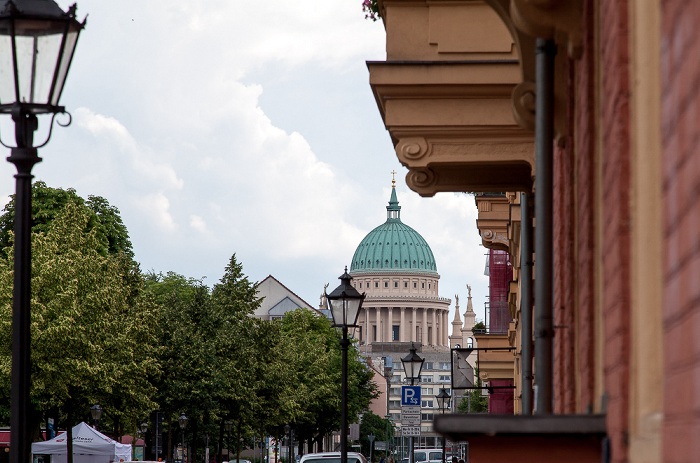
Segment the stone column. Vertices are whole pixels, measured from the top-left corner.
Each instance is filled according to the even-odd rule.
[[[406,340],[406,336],[405,332],[406,328],[405,321],[405,311],[408,310],[404,307],[400,308],[400,322],[399,337],[399,341],[404,341]]]
[[[439,339],[438,335],[439,335],[437,323],[437,309],[433,307],[432,312],[432,317],[433,333],[433,337],[432,341],[433,345],[439,345]]]
[[[428,341],[427,337],[428,333],[427,320],[427,308],[424,307],[422,310],[422,325],[421,338],[421,342],[423,345],[427,345],[427,341]]]
[[[417,341],[416,337],[417,317],[417,308],[413,306],[412,311],[412,320],[411,333],[410,340],[413,342]]]
[[[388,331],[390,336],[386,338],[387,342],[390,342],[394,340],[394,330],[392,326],[394,324],[392,314],[394,308],[392,307],[387,307],[386,309],[386,313],[387,325]]]

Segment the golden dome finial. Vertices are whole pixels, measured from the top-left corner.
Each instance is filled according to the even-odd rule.
[[[391,171],[392,175],[392,188],[395,188],[395,174],[398,173],[394,170]]]

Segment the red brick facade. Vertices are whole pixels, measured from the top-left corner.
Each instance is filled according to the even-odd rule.
[[[595,146],[596,134],[595,111],[591,110],[585,111],[580,108],[592,107],[591,102],[595,101],[596,61],[594,8],[592,1],[584,3],[583,22],[583,48],[582,57],[576,63],[575,86],[575,108],[574,142],[576,153],[576,217],[578,282],[577,287],[578,337],[577,365],[580,375],[580,392],[578,414],[594,409],[595,397],[595,258],[595,230],[596,220],[594,212],[596,193],[596,179]]]
[[[661,46],[663,175],[665,260],[664,265],[665,288],[663,317],[665,362],[664,403],[665,416],[663,436],[664,462],[697,461],[700,450],[700,419],[700,402],[697,392],[700,386],[700,278],[700,203],[697,199],[700,191],[700,157],[698,153],[698,141],[700,137],[700,67],[697,57],[700,50],[700,35],[697,28],[700,23],[700,3],[693,1],[665,1],[663,5]]]

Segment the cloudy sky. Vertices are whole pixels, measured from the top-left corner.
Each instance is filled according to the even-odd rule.
[[[391,186],[391,170],[395,170],[403,221],[421,233],[432,248],[441,278],[439,295],[453,299],[459,293],[462,313],[466,305],[466,283],[471,285],[478,318],[482,318],[488,286],[484,273],[485,249],[480,246],[475,222],[476,210],[472,195],[445,193],[423,199],[405,186],[406,169],[399,164],[371,92],[365,60],[385,60],[383,23],[364,19],[360,0],[327,0],[312,3],[283,0],[118,0],[78,0],[78,17],[88,16],[87,27],[81,35],[61,102],[74,117],[71,127],[55,129],[51,142],[39,151],[43,161],[34,168],[35,177],[53,187],[74,188],[80,196],[101,195],[118,208],[129,231],[137,259],[144,271],[172,271],[213,284],[219,280],[231,255],[236,254],[250,280],[259,281],[271,274],[309,303],[317,306],[325,282],[333,289],[363,236],[385,221]],[[14,166],[0,162],[0,202],[14,192]],[[12,141],[12,127],[6,119],[1,124],[3,140]],[[64,11],[73,1],[57,0]],[[40,134],[48,123],[40,119]]]

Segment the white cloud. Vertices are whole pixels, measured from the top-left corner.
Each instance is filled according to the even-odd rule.
[[[392,169],[401,170],[369,89],[365,60],[384,59],[383,24],[365,20],[360,0],[326,0],[309,5],[283,0],[135,1],[80,0],[79,18],[89,12],[90,20],[80,39],[62,102],[76,117],[70,129],[55,128],[54,139],[40,152],[45,161],[34,169],[37,177],[52,186],[73,187],[82,195],[99,194],[118,207],[130,232],[136,255],[145,269],[172,270],[198,278],[208,274],[207,283],[217,282],[231,254],[236,253],[253,280],[272,274],[311,303],[327,281],[333,286],[363,236],[384,221]],[[404,221],[424,236],[436,255],[442,295],[451,298],[469,282],[478,295],[477,279],[483,287],[483,248],[479,248],[472,196],[443,194],[427,199],[408,191],[399,174],[397,180]],[[14,191],[11,167],[0,167],[0,197]],[[65,10],[73,1],[58,0]]]

